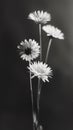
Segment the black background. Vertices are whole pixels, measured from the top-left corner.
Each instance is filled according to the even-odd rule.
[[[28,39],[30,38],[34,39],[39,42],[38,29],[38,25],[37,25],[33,22],[29,20],[27,20],[27,17],[29,13],[35,10],[43,10],[48,12],[51,13],[52,19],[53,20],[49,23],[56,26],[61,29],[64,33],[65,37],[65,40],[59,40],[57,39],[53,40],[48,61],[48,64],[52,67],[53,71],[53,77],[54,78],[50,79],[50,83],[43,84],[41,95],[40,106],[40,116],[41,124],[43,125],[44,129],[45,130],[73,130],[73,1],[71,0],[18,0],[1,0],[0,3],[0,26],[1,24],[0,31],[0,84],[0,129],[3,130],[32,130],[32,123],[31,102],[30,92],[29,81],[29,74],[27,70],[27,65],[29,64],[25,62],[20,59],[19,54],[17,50],[17,46],[20,42],[26,38]],[[44,61],[47,46],[48,44],[48,38],[44,32],[42,32],[43,40],[43,59]]]

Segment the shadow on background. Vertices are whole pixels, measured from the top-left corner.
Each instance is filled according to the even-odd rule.
[[[3,130],[32,130],[32,123],[31,102],[30,91],[28,79],[29,79],[29,74],[27,70],[27,65],[29,64],[19,58],[19,54],[17,50],[17,46],[20,42],[26,38],[28,39],[30,38],[34,39],[39,42],[38,31],[38,26],[34,23],[31,21],[27,20],[27,17],[29,13],[35,10],[43,10],[51,13],[52,19],[50,23],[56,26],[62,30],[64,32],[65,36],[65,40],[61,41],[57,39],[53,40],[48,61],[48,64],[52,67],[53,71],[53,77],[50,81],[50,83],[43,84],[41,96],[40,107],[40,116],[41,124],[43,124],[44,128],[44,130],[73,130],[73,35],[73,27],[72,29],[73,23],[73,1],[71,0],[30,0],[32,1],[26,0],[20,0],[22,1],[17,0],[11,1],[13,0],[6,0],[8,1],[3,0],[0,5],[1,13],[1,18],[0,23],[1,21],[0,34],[0,74],[1,78],[0,85],[0,129]],[[42,33],[43,39],[43,59],[44,61],[47,46],[48,44],[48,39],[45,34],[44,32]]]

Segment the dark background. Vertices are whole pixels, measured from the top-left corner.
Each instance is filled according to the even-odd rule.
[[[53,77],[54,78],[50,79],[50,83],[43,84],[41,95],[40,106],[40,116],[41,124],[43,125],[44,129],[45,130],[73,130],[73,1],[71,0],[18,0],[1,0],[0,3],[0,26],[1,24],[0,31],[0,84],[0,130],[32,130],[32,123],[31,102],[30,92],[29,81],[29,74],[27,70],[27,65],[29,64],[25,62],[20,59],[19,54],[17,50],[17,46],[20,42],[26,38],[28,39],[30,38],[34,39],[39,42],[38,29],[38,25],[31,21],[27,20],[27,17],[29,13],[35,10],[43,10],[48,12],[51,13],[52,19],[50,23],[56,26],[61,29],[64,33],[65,37],[65,40],[59,40],[57,39],[53,40],[48,61],[48,64],[52,67],[53,71]],[[47,46],[48,44],[48,38],[47,38],[45,33],[44,32],[42,33],[43,37],[43,59],[44,61]]]

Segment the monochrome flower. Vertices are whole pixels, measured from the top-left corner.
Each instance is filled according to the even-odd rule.
[[[58,29],[58,28],[51,25],[46,25],[41,28],[47,33],[47,36],[51,36],[51,37],[60,39],[64,39],[64,34],[61,32],[62,31]]]
[[[41,62],[37,61],[39,62],[35,62],[29,65],[28,69],[30,70],[33,75],[32,78],[36,76],[40,79],[44,80],[42,81],[45,82],[45,81],[49,82],[48,77],[51,77],[52,75],[52,71],[50,67],[47,67],[49,66],[45,63]]]
[[[20,43],[21,44],[17,46],[20,51],[21,58],[24,60],[29,61],[30,61],[37,58],[39,55],[40,51],[40,47],[36,41],[31,39],[30,39],[27,41],[26,39]]]
[[[51,17],[49,13],[45,12],[44,13],[42,9],[42,11],[37,10],[39,11],[35,11],[29,14],[28,17],[30,19],[37,23],[45,24],[52,19],[51,18]]]

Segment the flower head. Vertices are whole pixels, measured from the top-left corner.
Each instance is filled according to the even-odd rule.
[[[29,65],[28,69],[30,70],[33,75],[32,77],[33,77],[37,76],[38,78],[43,80],[44,83],[46,81],[49,82],[48,77],[51,77],[52,75],[52,71],[50,67],[47,67],[49,66],[45,63],[41,62],[37,61],[39,62],[35,62]]]
[[[41,28],[47,33],[47,36],[51,36],[55,38],[62,39],[64,39],[64,35],[61,31],[61,30],[58,29],[58,28],[51,25],[46,25]]]
[[[29,14],[28,17],[30,19],[36,22],[37,23],[45,24],[52,19],[51,18],[51,17],[49,13],[41,11],[37,10],[39,11],[34,11],[34,12]]]
[[[20,54],[22,59],[28,61],[30,61],[37,58],[39,55],[40,51],[40,47],[36,41],[31,39],[30,38],[28,42],[25,38],[24,42],[23,40],[18,47],[19,51],[20,49]]]

